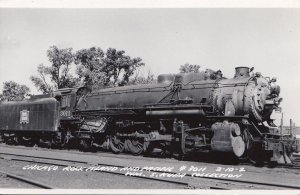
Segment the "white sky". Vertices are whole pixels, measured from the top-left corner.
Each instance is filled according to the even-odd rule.
[[[146,64],[146,69],[151,69],[154,74],[167,73],[177,73],[180,65],[186,62],[202,65],[202,68],[221,69],[226,77],[233,77],[235,66],[254,66],[256,71],[261,72],[264,76],[277,77],[277,82],[281,87],[283,100],[282,104],[286,125],[289,118],[295,119],[296,124],[300,125],[300,111],[299,107],[300,95],[300,54],[300,9],[153,9],[31,9],[1,8],[0,13],[0,91],[4,81],[12,80],[30,87],[32,92],[37,93],[29,79],[30,75],[36,74],[37,65],[41,63],[48,64],[46,50],[52,45],[56,45],[61,48],[71,47],[75,50],[97,46],[106,49],[110,47],[125,50],[131,57],[141,57]]]

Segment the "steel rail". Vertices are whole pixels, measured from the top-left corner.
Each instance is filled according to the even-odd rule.
[[[69,149],[58,149],[38,147],[39,148],[33,148],[36,150],[41,151],[43,151],[48,152],[46,151],[55,152],[61,152],[61,151],[70,153],[71,154],[85,154],[89,155],[94,154],[92,155],[98,154],[102,154],[100,155],[106,154],[108,154],[104,156],[107,157],[111,157],[120,158],[122,159],[124,155],[127,158],[136,160],[138,156],[130,155],[130,153],[121,153],[117,155],[113,153],[105,151],[97,150],[97,152],[83,152],[75,148]],[[33,149],[32,147],[25,147],[21,145],[17,146],[7,145],[1,145],[0,143],[0,147],[10,148],[15,149],[20,149],[25,150],[32,151]],[[144,156],[139,156],[142,157]]]
[[[189,183],[185,182],[173,181],[156,178],[141,176],[134,175],[130,177],[136,177],[151,180],[159,181],[169,183],[186,186],[187,188],[189,185]],[[31,160],[24,159],[10,158],[9,160],[19,161],[24,162],[28,162],[35,163],[53,165],[60,166],[64,167],[69,165],[59,163],[45,162],[41,161]],[[34,158],[38,158],[42,159],[58,161],[73,162],[84,164],[88,164],[87,162],[73,161],[72,160],[58,159],[52,158],[54,159],[48,158],[32,157]],[[120,172],[116,172],[110,171],[101,170],[100,172],[102,172],[112,174],[125,176],[125,174]],[[104,166],[111,167],[118,167],[120,166],[106,165]],[[30,156],[25,155],[24,156],[28,158]],[[7,159],[7,158],[0,157],[0,158]],[[77,166],[73,165],[71,166],[75,167]],[[21,155],[15,155],[18,156],[23,156]],[[215,189],[219,189],[221,188],[217,188]],[[52,188],[47,188],[50,189]]]
[[[292,189],[300,189],[300,186],[290,185],[284,184],[280,184],[265,182],[260,182],[244,180],[239,180],[226,178],[202,177],[194,177],[190,174],[186,174],[186,176],[191,177],[195,179],[201,180],[202,179],[207,179],[213,181],[219,181],[232,182],[233,185],[236,185],[236,183],[243,185],[249,185],[249,184],[268,187],[276,187]],[[28,155],[13,154],[1,153],[0,154],[29,158],[32,158],[48,160],[59,161],[76,163],[85,164],[89,164],[88,162],[82,161],[77,161],[65,159],[52,158],[44,157],[40,157]],[[180,182],[167,180],[156,178],[141,176],[135,176],[135,175],[131,177],[137,177],[145,179],[149,179],[153,180],[179,184],[189,186],[190,184],[191,183],[184,182]],[[54,163],[50,163],[33,160],[20,159],[16,159],[10,158],[12,160],[30,162],[36,163],[53,165],[62,166],[68,166],[64,164]],[[102,163],[98,163],[95,165],[102,166],[124,168],[127,166],[114,165]],[[176,174],[176,172],[162,171],[147,171],[150,172],[165,173]],[[123,175],[124,177],[124,173],[113,172],[109,171],[101,171],[102,172],[110,173],[114,174]],[[229,189],[227,188],[211,187],[211,189]],[[75,165],[72,166],[76,167]]]
[[[182,185],[188,188],[192,188],[197,186],[189,185],[192,183],[186,182],[178,181],[162,179],[154,177],[141,176],[137,175],[133,175],[129,177],[133,177],[140,178],[144,179],[157,181],[175,184],[180,185]],[[74,163],[74,162],[82,164],[89,164],[88,162],[80,161],[76,161],[65,159],[50,158],[44,157],[40,157],[25,155],[6,154],[6,155],[22,157],[30,158],[34,158],[41,159],[57,161],[70,162]],[[67,164],[49,162],[46,162],[34,160],[23,159],[13,158],[9,158],[9,159],[10,160],[35,163],[53,165],[65,167],[69,165]],[[97,163],[96,167],[97,166],[115,167],[122,168],[126,168],[126,166],[113,165],[101,163]],[[125,176],[124,172],[118,172],[101,170],[97,172],[101,172],[118,175]],[[210,186],[204,185],[204,187],[208,187],[211,189],[229,189],[227,188],[214,186]],[[172,175],[172,172],[154,171],[145,171],[144,169],[144,172],[152,172],[167,173],[171,173]],[[8,158],[2,157],[0,155],[0,158],[7,159],[8,159]],[[70,166],[76,167],[76,165],[72,165]],[[0,154],[4,154],[2,153],[0,153]],[[173,174],[175,174],[174,171]]]
[[[65,151],[71,154],[82,155],[80,154],[93,155],[94,157],[94,154],[101,154],[101,156],[108,157],[116,158],[121,159],[128,158],[126,159],[139,160],[144,160],[142,157],[141,159],[135,158],[138,156],[134,156],[128,155],[125,153],[117,155],[108,153],[109,152],[101,151],[97,151],[97,153],[91,153],[93,152],[88,153],[84,153],[77,150],[56,150],[42,148],[38,148],[38,151],[46,151],[44,152],[50,151],[50,152],[54,151],[56,152]],[[300,163],[297,162],[297,160],[300,160],[299,155],[296,154],[295,157],[298,157],[294,164],[278,164],[274,167],[270,167],[273,168],[284,168],[293,170],[297,170],[300,169]],[[19,148],[15,146],[9,146],[5,145],[5,147],[10,148],[17,149],[21,149],[25,150],[32,151],[32,148]],[[69,160],[69,162],[78,163],[82,163],[82,161],[75,161]],[[253,165],[250,163],[242,163],[239,165]],[[59,160],[61,159],[50,158],[51,161],[51,159],[55,160]],[[254,171],[249,171],[254,173],[258,173],[260,172]],[[1,153],[0,151],[0,154],[8,154],[6,153]],[[41,158],[47,159],[47,157],[43,157]],[[17,156],[19,154],[13,154]],[[25,158],[25,154],[20,156],[24,156]],[[212,163],[206,162],[204,162],[210,164]],[[96,156],[100,156],[100,155],[96,155]],[[33,156],[29,156],[27,157],[31,157]]]
[[[33,180],[28,178],[22,177],[24,176],[19,176],[14,174],[2,171],[0,171],[0,174],[2,174],[9,178],[15,179],[16,180],[21,181],[25,183],[31,184],[31,185],[39,187],[45,189],[53,189],[53,187],[39,182]]]
[[[47,151],[54,152],[61,152],[61,151],[70,153],[71,154],[83,154],[90,155],[101,154],[101,156],[107,157],[111,157],[115,158],[124,159],[124,156],[126,156],[126,159],[139,160],[143,160],[144,158],[139,159],[135,157],[139,157],[137,156],[132,155],[129,153],[122,153],[117,155],[106,151],[102,151],[100,150],[96,152],[83,152],[77,149],[62,149],[64,150],[58,149],[52,149],[39,147],[36,149],[35,147],[35,150],[49,152]],[[300,169],[300,154],[293,154],[294,157],[296,157],[293,164],[276,164],[275,168],[281,168],[296,169]],[[0,143],[0,147],[4,147],[9,148],[26,150],[31,151],[33,150],[32,147],[23,147],[19,148],[18,146],[6,145],[2,146]],[[251,163],[245,162],[241,162],[240,165],[254,165]],[[200,162],[207,163],[211,164],[213,163],[202,161]],[[171,159],[173,158],[169,158],[167,159]],[[194,161],[190,161],[188,162],[192,162]],[[0,154],[2,154],[1,151]],[[5,154],[7,153],[2,153]],[[139,156],[142,157],[144,156]],[[156,158],[159,159],[161,158]]]
[[[71,154],[81,155],[82,154],[90,155],[101,154],[101,155],[102,156],[98,155],[95,156],[104,157],[108,157],[122,159],[126,158],[129,159],[135,160],[139,160],[140,161],[145,159],[143,158],[135,158],[138,156],[134,156],[128,155],[125,153],[117,155],[108,153],[109,152],[101,151],[97,151],[97,153],[90,152],[88,153],[84,153],[77,150],[60,150],[52,149],[38,148],[38,151],[43,151],[47,152],[48,151],[52,152],[53,151],[58,152],[65,151]],[[295,154],[294,154],[297,159],[293,164],[278,164],[274,167],[268,167],[271,168],[284,168],[293,170],[297,170],[300,169],[300,163],[297,162],[297,160],[300,160],[299,155]],[[5,147],[10,148],[17,149],[21,149],[25,150],[32,151],[32,148],[19,148],[15,146],[9,146],[5,145]],[[82,163],[82,161],[75,161],[69,160],[69,162],[78,163]],[[240,165],[253,165],[250,163],[240,163]],[[257,173],[261,173],[253,170],[249,172]],[[54,160],[59,160],[61,159],[50,158],[49,160],[53,159]],[[0,151],[0,154],[8,154],[6,153],[1,153]],[[47,157],[43,157],[41,158],[47,159]],[[204,162],[210,164],[212,163],[206,162]],[[27,157],[31,157],[33,156],[29,156]],[[282,170],[278,170],[276,171],[280,171]],[[16,155],[17,157],[17,154],[13,154]],[[26,155],[21,155],[24,156]]]

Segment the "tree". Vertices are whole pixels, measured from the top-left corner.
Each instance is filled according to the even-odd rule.
[[[0,94],[0,100],[3,101],[19,101],[23,100],[29,95],[30,89],[25,85],[21,85],[13,81],[8,81],[3,83],[3,87],[2,94]]]
[[[73,63],[74,59],[72,52],[72,48],[60,49],[55,46],[51,46],[47,51],[47,56],[52,65],[48,66],[43,65],[45,64],[40,64],[37,69],[38,73],[38,76],[31,76],[30,79],[38,89],[44,93],[48,93],[56,89],[76,86],[78,83],[78,79],[73,77],[70,73],[70,65]]]
[[[180,73],[189,73],[191,72],[198,73],[200,68],[200,65],[195,64],[195,65],[187,63],[183,64],[185,65],[181,65],[179,69]]]
[[[134,77],[134,78],[131,79],[128,84],[132,85],[145,84],[149,84],[155,82],[154,74],[149,70],[146,77],[142,75],[141,76],[139,71],[136,72],[136,73]]]
[[[103,60],[105,55],[102,49],[101,48],[91,47],[93,48],[86,49],[82,49],[76,52],[75,55],[75,64],[77,65],[76,72],[80,79],[87,85],[99,85],[103,84],[105,79],[105,75],[102,71],[104,65]]]
[[[38,66],[37,71],[39,75],[39,77],[33,76],[30,77],[31,80],[38,89],[38,90],[43,92],[44,93],[51,93],[49,92],[53,91],[53,86],[49,84],[48,83],[46,80],[47,75],[50,75],[51,73],[50,67],[47,67],[42,64],[41,64],[39,65]]]
[[[76,52],[75,57],[75,64],[77,64],[77,73],[80,79],[86,82],[86,84],[102,86],[120,86],[127,85],[132,77],[139,67],[144,66],[141,58],[132,58],[124,53],[126,52],[122,50],[117,50],[113,48],[110,48],[105,52],[100,48],[93,47],[89,49],[83,49]]]

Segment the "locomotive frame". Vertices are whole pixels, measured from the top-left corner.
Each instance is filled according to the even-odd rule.
[[[61,89],[45,96],[33,96],[30,100],[19,102],[4,102],[0,104],[0,134],[3,140],[8,143],[19,143],[32,144],[36,143],[50,147],[64,147],[72,145],[79,145],[84,151],[93,147],[109,150],[115,153],[128,152],[134,155],[157,152],[164,154],[171,154],[179,158],[191,153],[208,152],[226,153],[238,158],[247,158],[259,166],[265,162],[272,163],[292,163],[293,157],[293,152],[299,152],[299,140],[291,133],[283,134],[282,129],[276,127],[270,117],[272,112],[280,109],[279,105],[282,100],[279,96],[280,90],[275,78],[264,77],[259,73],[251,73],[253,69],[246,67],[237,67],[234,78],[230,79],[224,78],[221,71],[208,70],[198,73],[171,75],[159,75],[157,84],[140,85],[110,88],[93,91],[88,87]]]

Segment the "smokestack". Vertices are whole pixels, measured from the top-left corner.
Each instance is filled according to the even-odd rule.
[[[235,73],[234,78],[246,77],[250,77],[250,72],[249,67],[236,67],[235,69]]]

